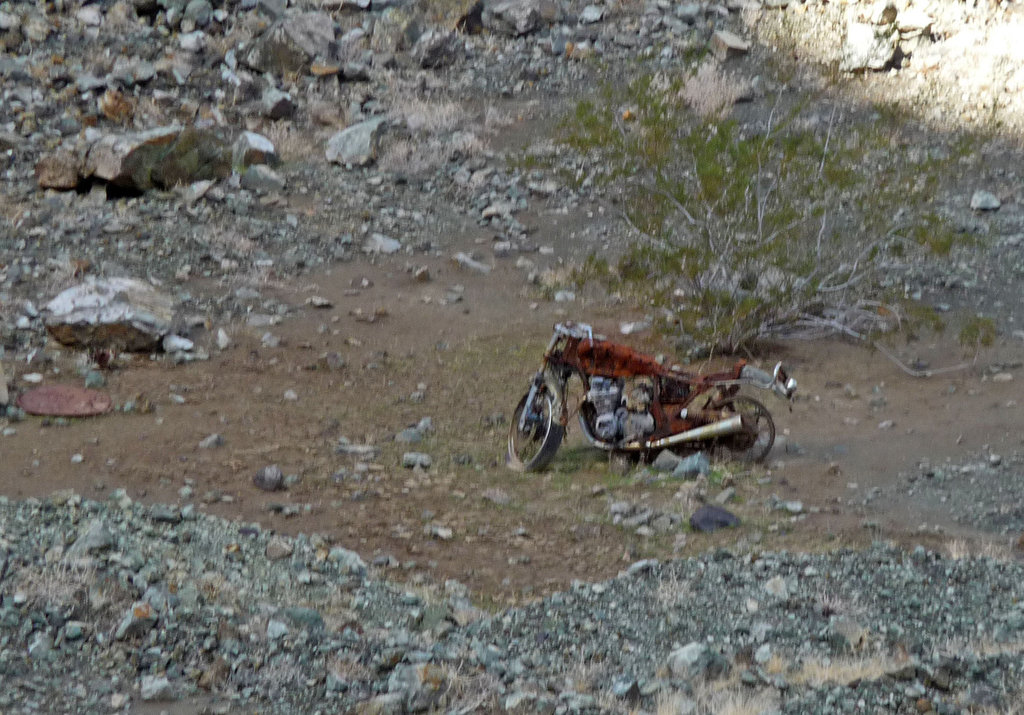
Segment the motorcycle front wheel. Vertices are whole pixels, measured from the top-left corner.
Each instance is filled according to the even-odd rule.
[[[522,472],[539,471],[549,464],[557,451],[564,434],[564,427],[558,423],[555,413],[555,403],[548,388],[543,387],[536,392],[532,406],[527,407],[528,393],[521,398],[512,416],[508,440],[507,463],[511,469]],[[527,410],[525,422],[521,419]]]
[[[767,408],[757,400],[740,394],[723,402],[721,406],[724,413],[734,415],[741,415],[746,428],[743,432],[720,439],[717,444],[724,449],[727,454],[738,461],[751,462],[759,462],[765,459],[773,446],[776,434],[774,422]]]

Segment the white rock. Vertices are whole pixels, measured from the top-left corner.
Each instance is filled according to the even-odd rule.
[[[852,22],[848,24],[846,40],[843,46],[840,70],[846,72],[865,70],[882,70],[891,62],[895,52],[898,32],[877,31],[874,25],[864,23]]]
[[[687,678],[691,676],[693,670],[704,654],[706,650],[706,646],[702,643],[698,642],[692,642],[671,652],[668,657],[667,664],[669,670],[673,676]]]
[[[933,25],[934,20],[929,14],[918,8],[911,7],[899,12],[896,21],[897,27],[901,33],[926,32]]]
[[[325,154],[327,161],[344,165],[365,166],[376,159],[379,137],[385,122],[384,118],[378,117],[349,127],[334,135],[329,139]]]
[[[194,341],[174,334],[167,334],[162,341],[162,347],[165,352],[170,353],[181,351],[191,351],[194,347]]]
[[[168,679],[163,676],[144,675],[141,680],[140,693],[143,701],[165,701],[173,699],[173,694],[171,685]]]
[[[599,22],[603,19],[603,10],[595,5],[589,5],[584,8],[579,17],[580,22],[583,24],[593,24]]]
[[[174,300],[147,283],[133,278],[116,277],[108,279],[92,279],[64,291],[49,302],[46,307],[49,314],[45,321],[47,329],[53,337],[63,344],[90,347],[117,347],[122,350],[146,350],[155,347],[163,336],[171,331],[174,309]]]
[[[286,635],[287,635],[289,629],[285,623],[279,620],[271,619],[268,623],[266,633],[268,640],[278,640]]]
[[[764,665],[771,659],[771,648],[769,644],[765,643],[760,646],[754,653],[754,659],[757,664]]]
[[[401,243],[397,240],[378,233],[373,233],[366,241],[363,246],[364,253],[379,254],[393,254],[401,249]]]
[[[200,30],[196,30],[192,32],[180,35],[178,39],[180,48],[187,52],[198,52],[204,49],[206,45],[206,36],[204,32]]]
[[[985,211],[991,211],[998,210],[1001,206],[1001,201],[993,193],[983,190],[978,190],[974,192],[970,201],[970,207],[972,210]]]
[[[730,57],[745,54],[748,52],[750,45],[749,41],[744,40],[735,34],[726,30],[716,30],[712,36],[711,41],[712,50],[718,59],[724,60]]]
[[[464,252],[458,252],[453,257],[453,262],[462,268],[468,269],[483,274],[488,274],[492,270],[490,266],[481,262],[477,261]]]
[[[776,576],[766,581],[763,587],[766,592],[773,596],[780,598],[787,598],[789,594],[789,589],[783,577],[779,576]]]
[[[76,13],[76,18],[82,23],[87,26],[97,27],[101,25],[103,17],[100,7],[96,5],[87,5],[79,9]]]
[[[216,340],[218,348],[225,351],[231,344],[231,339],[227,332],[222,328],[218,328]]]

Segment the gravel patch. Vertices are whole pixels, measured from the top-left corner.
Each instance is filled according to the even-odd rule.
[[[107,712],[141,700],[203,702],[209,711],[324,712],[353,708],[360,712],[472,711],[626,712],[650,712],[667,702],[708,708],[712,683],[740,698],[758,698],[774,713],[908,711],[922,707],[950,713],[981,705],[1001,709],[1016,701],[1024,670],[1020,641],[1024,631],[1024,565],[985,558],[948,559],[919,547],[910,553],[879,544],[864,552],[845,550],[823,555],[719,551],[675,562],[641,561],[607,582],[583,583],[529,605],[490,615],[474,607],[458,582],[412,589],[382,582],[354,552],[315,535],[289,538],[201,514],[191,507],[142,506],[120,493],[101,503],[65,493],[46,500],[0,501],[0,671],[5,683],[0,702],[6,712]]]

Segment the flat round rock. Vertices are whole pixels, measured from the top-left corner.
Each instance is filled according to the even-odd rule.
[[[17,405],[26,412],[30,414],[43,416],[82,417],[102,414],[110,410],[112,402],[110,396],[98,391],[70,385],[53,385],[34,388],[22,393],[17,400]]]

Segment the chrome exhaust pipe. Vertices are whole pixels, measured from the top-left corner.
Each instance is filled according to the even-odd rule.
[[[669,447],[681,443],[709,439],[735,434],[744,431],[743,415],[736,415],[732,417],[653,441],[647,443],[647,449],[657,449]]]

